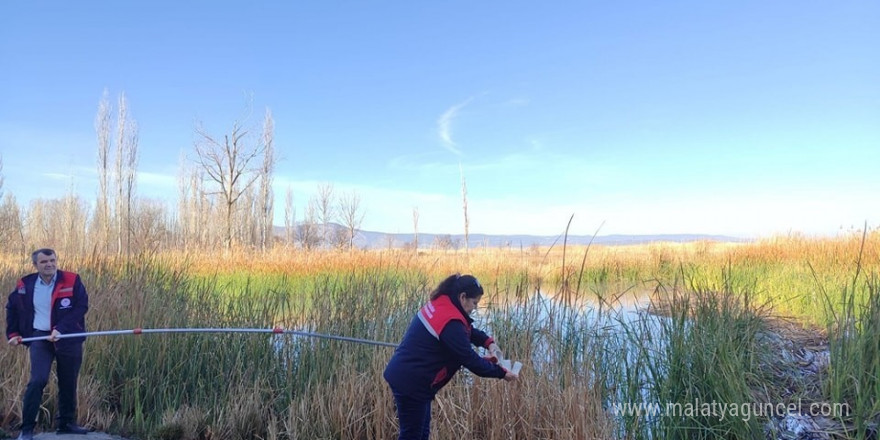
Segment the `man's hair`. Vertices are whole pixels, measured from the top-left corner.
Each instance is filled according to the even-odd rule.
[[[31,256],[33,264],[36,265],[37,263],[37,258],[38,254],[43,254],[49,256],[55,255],[55,251],[53,249],[47,248],[41,248],[43,249],[38,249],[33,252]]]

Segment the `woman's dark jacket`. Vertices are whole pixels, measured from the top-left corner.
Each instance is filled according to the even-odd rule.
[[[449,382],[457,371],[463,366],[478,376],[502,378],[506,375],[505,370],[481,357],[471,348],[471,344],[487,348],[494,340],[485,333],[472,327],[473,320],[464,314],[460,307],[453,303],[449,296],[443,295],[431,301],[419,310],[409,326],[401,342],[387,365],[383,375],[395,394],[400,394],[419,399],[432,400],[436,392]]]

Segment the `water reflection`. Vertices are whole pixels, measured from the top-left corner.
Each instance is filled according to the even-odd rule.
[[[629,330],[648,324],[654,326],[658,318],[649,312],[652,291],[630,289],[613,297],[583,296],[573,300],[563,299],[561,295],[536,290],[532,295],[522,300],[504,305],[497,304],[474,312],[475,325],[495,337],[503,344],[508,356],[512,358],[525,356],[528,364],[537,373],[555,370],[550,366],[563,361],[585,361],[593,357],[591,351],[601,346],[607,348],[608,343],[621,350],[627,351],[620,343]]]
[[[653,290],[627,289],[615,295],[577,297],[574,301],[552,293],[537,291],[525,299],[505,305],[495,305],[480,310],[475,316],[478,326],[496,337],[510,359],[522,361],[524,374],[596,390],[609,414],[612,406],[620,402],[647,401],[653,396],[651,375],[664,372],[664,360],[666,344],[662,329],[663,325],[668,324],[668,318],[651,313]],[[647,426],[654,422],[652,415],[645,415],[643,421]]]

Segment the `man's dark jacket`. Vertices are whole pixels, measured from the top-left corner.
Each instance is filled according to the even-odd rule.
[[[81,333],[86,332],[85,325],[85,315],[88,309],[88,295],[79,275],[75,273],[58,270],[51,301],[51,311],[50,322],[52,330],[57,330],[62,334]],[[24,277],[18,281],[15,289],[9,295],[6,307],[7,316],[6,339],[18,336],[24,338],[33,337],[34,308],[33,301],[34,287],[39,275],[34,273]],[[69,349],[80,349],[86,337],[62,338],[55,343],[57,350],[62,351]]]

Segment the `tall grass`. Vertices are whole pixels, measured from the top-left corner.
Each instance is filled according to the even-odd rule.
[[[145,438],[194,438],[227,439],[276,438],[391,438],[396,430],[392,399],[380,375],[392,351],[387,348],[292,336],[199,333],[193,334],[159,334],[94,337],[87,340],[81,391],[80,420],[95,428]],[[439,277],[416,267],[367,265],[335,271],[328,269],[304,275],[256,271],[227,277],[204,272],[193,272],[156,258],[134,266],[115,261],[82,260],[75,263],[90,289],[91,309],[88,316],[89,330],[183,327],[284,327],[391,342],[398,341],[417,308],[422,304]],[[535,381],[525,388],[499,388],[500,381],[476,380],[463,374],[440,399],[435,438],[461,438],[463,430],[476,429],[494,433],[491,438],[535,438],[536,429],[554,429],[547,413],[580,415],[586,388],[574,386],[561,393],[557,381]],[[1,376],[10,383],[6,415],[14,425],[26,374],[5,368]],[[571,432],[555,438],[579,438],[596,433],[596,416],[565,428]],[[525,291],[527,280],[516,271],[512,282],[501,272],[487,278],[497,286],[511,286],[515,292]],[[11,356],[3,365],[27,363],[25,352],[3,351]],[[474,408],[474,419],[462,425],[457,409]],[[56,410],[51,392],[43,399],[49,414]],[[535,406],[525,393],[546,397],[541,406]],[[509,425],[506,417],[514,413],[526,421]],[[49,418],[42,417],[41,429],[50,428]],[[518,344],[510,343],[508,353],[515,356]],[[598,415],[602,408],[596,404],[591,411]]]
[[[641,313],[638,319],[620,322],[624,331],[621,346],[622,356],[615,380],[618,385],[612,398],[618,401],[660,405],[657,413],[622,414],[620,431],[625,438],[644,439],[734,439],[761,438],[763,430],[762,421],[757,417],[732,416],[729,412],[703,410],[707,404],[750,405],[754,403],[772,401],[771,396],[762,395],[772,381],[771,371],[766,368],[771,354],[760,336],[766,329],[764,318],[766,311],[762,306],[754,303],[748,293],[729,290],[708,290],[693,286],[684,290],[674,287],[655,298],[652,304],[655,313]]]
[[[855,326],[837,325],[828,393],[862,412],[850,421],[867,433],[876,415],[877,361],[870,349],[879,336],[870,320],[877,285],[862,281],[846,291],[836,290],[859,249],[858,239],[810,240],[794,237],[757,243],[726,245],[708,243],[576,248],[529,249],[471,250],[467,259],[454,252],[321,252],[216,258],[211,255],[168,254],[130,261],[94,258],[62,258],[60,265],[80,272],[89,290],[92,306],[87,317],[88,330],[181,327],[284,327],[396,343],[433,286],[451,272],[469,272],[478,276],[488,291],[477,323],[491,331],[507,354],[526,363],[521,381],[512,384],[477,378],[464,371],[437,397],[432,435],[434,439],[753,438],[760,434],[763,420],[693,416],[654,418],[613,415],[609,404],[626,400],[683,403],[699,401],[751,402],[776,399],[767,359],[773,355],[761,337],[767,316],[785,314],[808,324],[832,317]],[[80,420],[95,428],[146,439],[387,439],[397,435],[393,401],[381,375],[392,349],[289,335],[200,333],[94,337],[87,341],[80,383]],[[19,421],[21,394],[28,376],[26,351],[0,348],[0,423],[10,429]],[[656,312],[635,320],[615,318],[623,292],[657,287]],[[0,257],[0,283],[11,288],[18,276],[31,270],[26,258]],[[860,265],[866,270],[877,269],[880,234],[867,234]],[[52,385],[45,396],[41,428],[46,430],[55,408]]]
[[[849,412],[838,416],[843,423],[843,430],[854,438],[876,438],[880,421],[880,281],[875,273],[865,273],[861,264],[865,255],[865,241],[863,241],[850,283],[840,286],[838,295],[824,291],[829,317],[828,326],[830,357],[830,370],[824,388],[830,401],[845,405]]]

